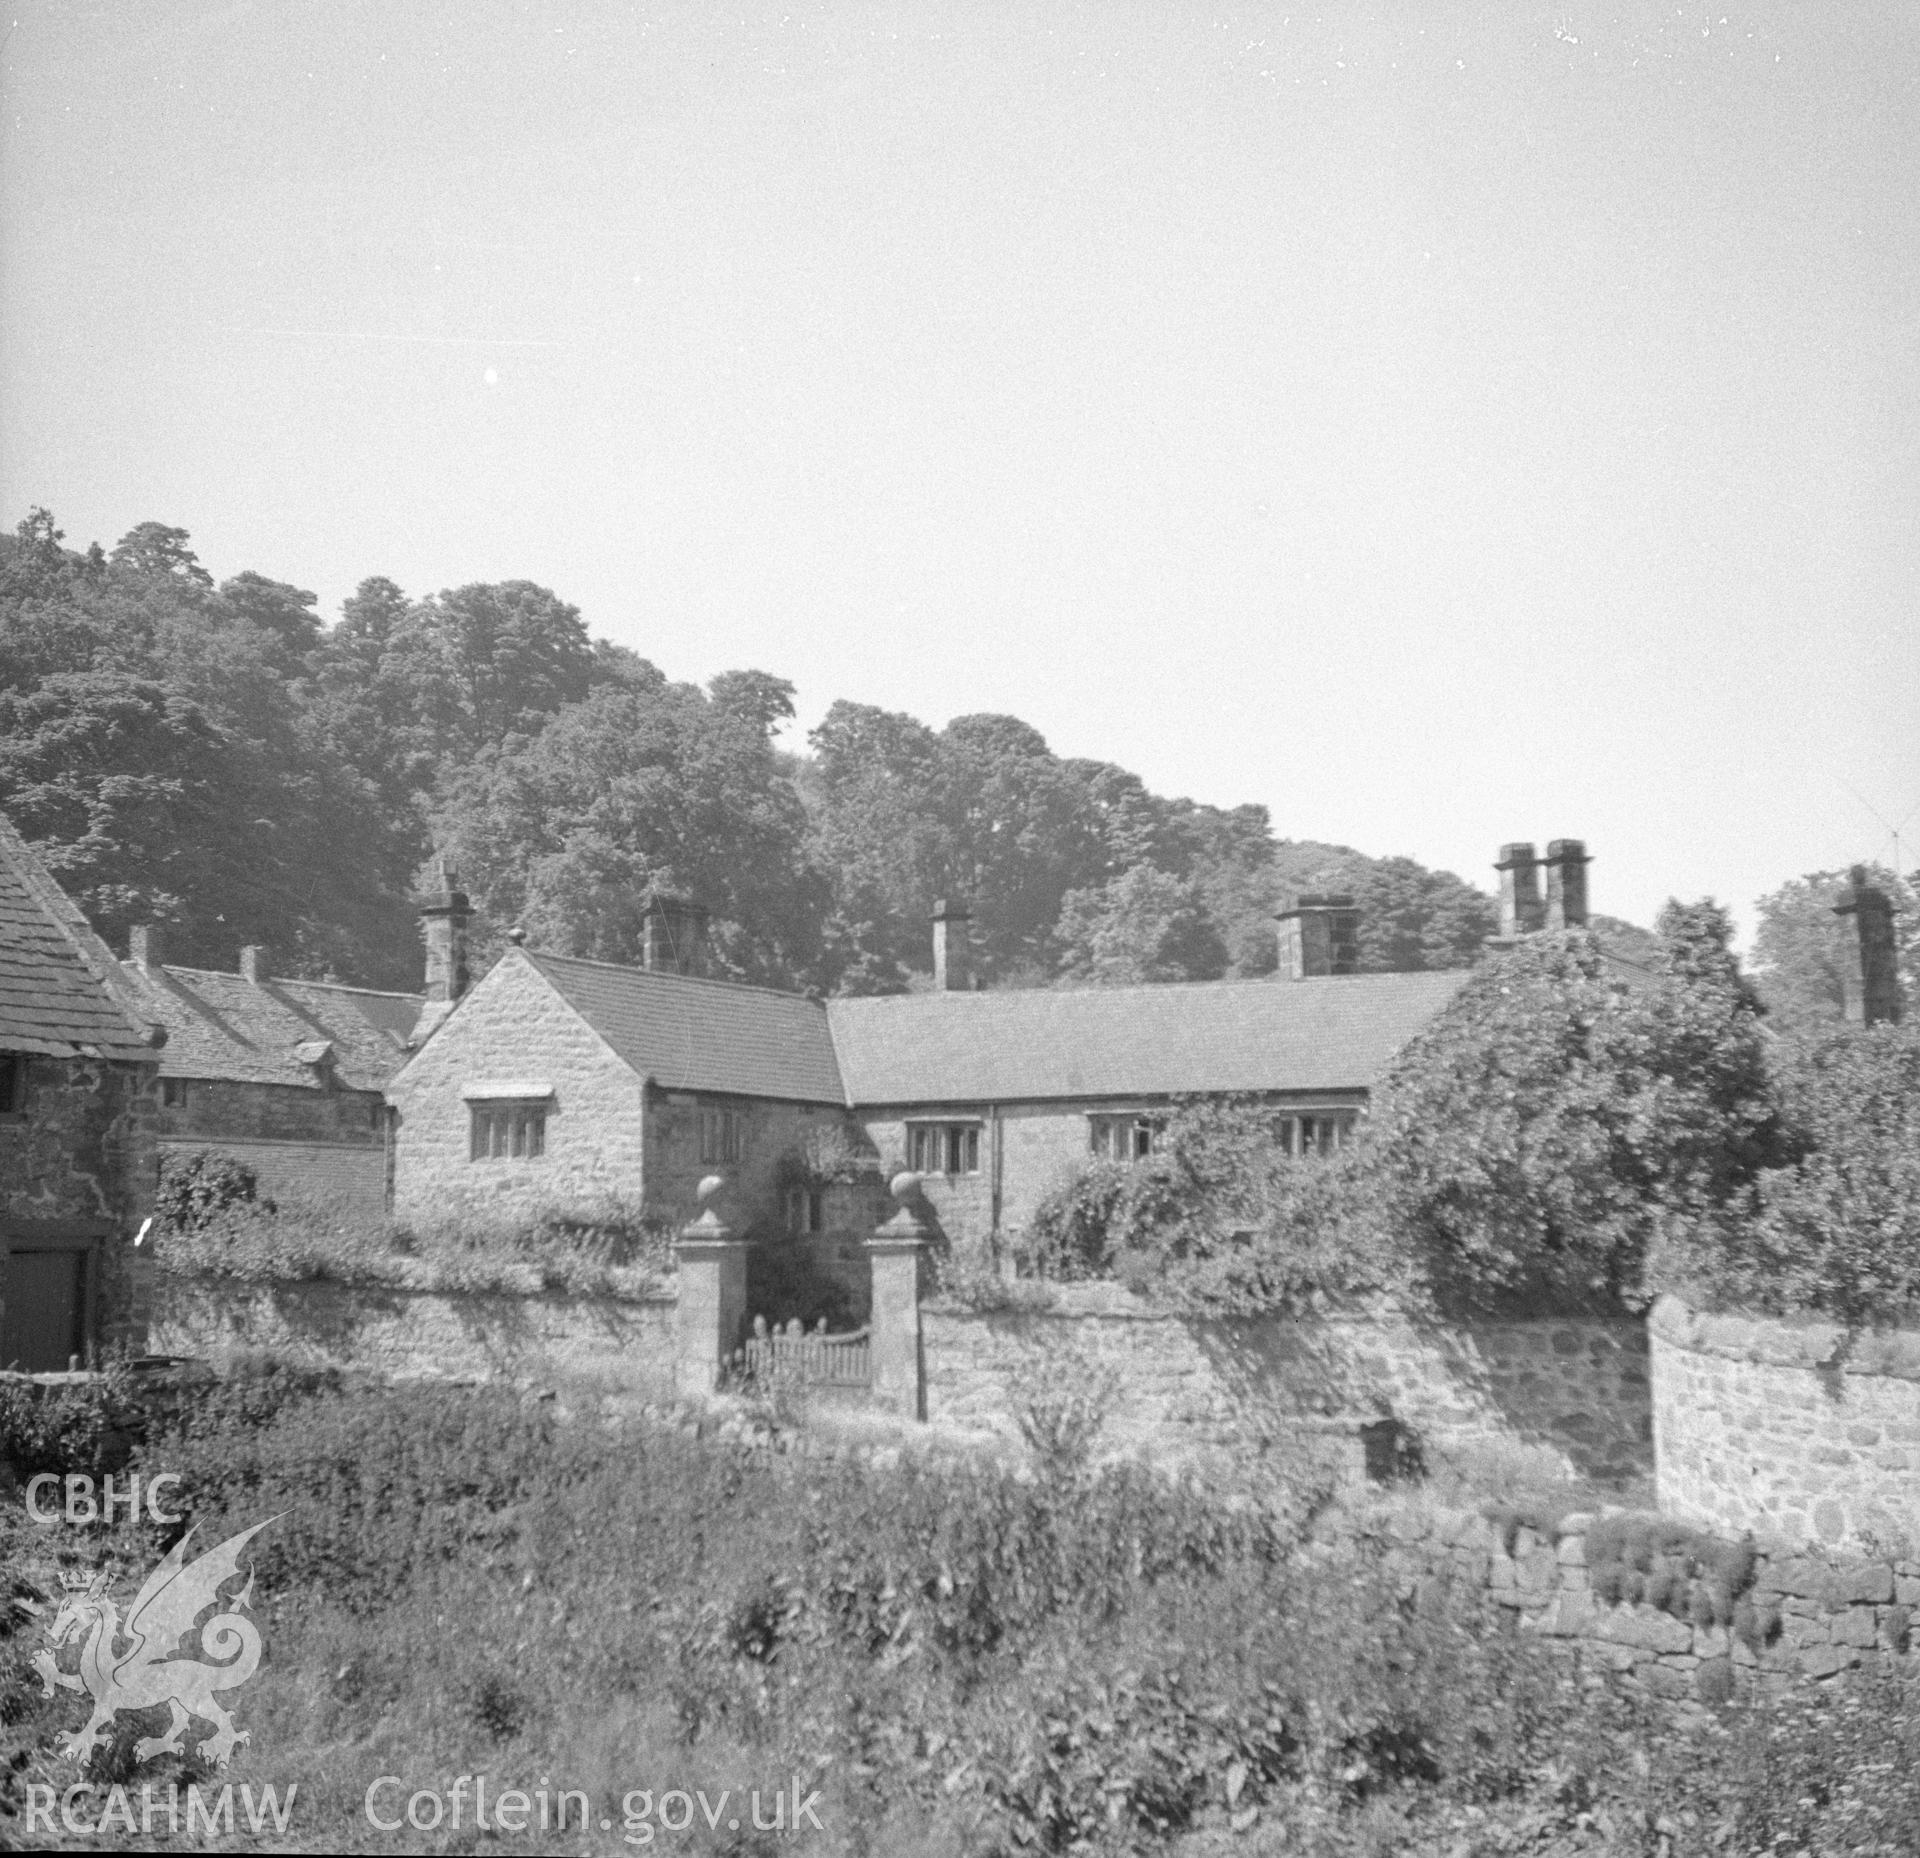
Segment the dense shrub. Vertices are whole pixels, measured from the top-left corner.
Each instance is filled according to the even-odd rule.
[[[1780,1143],[1756,1001],[1728,949],[1730,926],[1724,912],[1706,903],[1662,914],[1662,971],[1631,980],[1610,968],[1597,942],[1583,933],[1532,936],[1486,963],[1403,1053],[1387,1079],[1371,1142],[1369,1186],[1380,1215],[1408,1246],[1413,1267],[1445,1305],[1471,1308],[1535,1298],[1564,1308],[1644,1303],[1646,1253],[1658,1232],[1736,1206]]]
[[[1116,1254],[1136,1224],[1128,1190],[1137,1172],[1132,1166],[1095,1158],[1056,1180],[1038,1200],[1024,1239],[1023,1263],[1036,1276],[1059,1281],[1073,1281],[1111,1275]]]
[[[1729,1305],[1771,1313],[1813,1311],[1847,1323],[1920,1322],[1920,1027],[1884,1025],[1780,1043],[1774,1058],[1785,1119],[1797,1142],[1797,1158],[1758,1175],[1752,1208],[1740,1216],[1674,1227],[1658,1258],[1658,1281],[1699,1303]]]
[[[275,1202],[259,1194],[256,1172],[238,1158],[212,1150],[182,1151],[162,1150],[153,1214],[162,1233],[192,1234],[200,1232],[224,1216],[242,1209],[273,1213]]]
[[[110,1375],[63,1386],[39,1383],[16,1377],[0,1378],[0,1463],[9,1464],[22,1481],[40,1473],[97,1475],[124,1462],[136,1417],[122,1383]]]

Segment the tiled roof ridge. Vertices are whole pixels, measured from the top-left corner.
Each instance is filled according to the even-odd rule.
[[[251,984],[266,986],[291,986],[321,988],[340,993],[417,1002],[424,1000],[424,994],[400,990],[379,989],[348,983],[272,975],[265,981]],[[175,963],[163,963],[142,971],[148,974],[159,972],[168,976],[180,975],[243,982],[247,977],[235,970],[195,968]]]
[[[1229,991],[1238,989],[1363,982],[1430,980],[1437,976],[1466,976],[1470,967],[1370,971],[1343,975],[1315,975],[1286,979],[1271,971],[1259,975],[1105,985],[1095,983],[1066,987],[1051,986],[1027,988],[927,989],[885,994],[829,996],[829,1005],[886,1000],[984,1000],[1003,1001],[1028,997],[1058,997],[1071,994],[1095,994],[1112,999],[1132,994],[1162,997],[1175,993],[1193,993],[1205,990]]]
[[[145,1012],[136,990],[102,938],[93,930],[83,912],[59,884],[41,858],[4,813],[0,811],[0,851],[31,898],[65,938],[84,970],[98,983],[126,1021],[133,1042],[152,1048],[164,1042],[164,1029]]]
[[[770,996],[781,1000],[823,1007],[825,1002],[813,994],[759,984],[684,974],[677,971],[639,966],[631,963],[560,954],[543,950],[521,949],[522,953],[537,964],[550,961],[603,970],[616,974],[640,976],[681,984]]]

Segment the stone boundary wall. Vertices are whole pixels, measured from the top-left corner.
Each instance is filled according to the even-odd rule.
[[[202,1356],[232,1348],[265,1350],[392,1379],[445,1378],[547,1382],[590,1376],[614,1392],[662,1403],[673,1400],[677,1305],[671,1298],[637,1303],[605,1298],[528,1297],[351,1286],[322,1281],[263,1284],[212,1277],[184,1277],[161,1273],[154,1280],[148,1347],[157,1355]]]
[[[1368,1424],[1394,1419],[1430,1446],[1494,1439],[1551,1447],[1571,1471],[1610,1482],[1651,1473],[1653,1466],[1645,1332],[1638,1320],[1572,1320],[1451,1325],[1417,1323],[1390,1309],[1310,1319],[1202,1320],[1159,1311],[1114,1284],[1056,1286],[1052,1308],[979,1314],[935,1301],[921,1311],[926,1418],[953,1428],[1009,1434],[1037,1372],[1100,1389],[1108,1405],[1100,1447],[1258,1483],[1260,1458],[1271,1452],[1281,1465],[1305,1434],[1333,1432],[1353,1441]]]
[[[1851,1331],[1827,1321],[1697,1313],[1672,1296],[1660,1298],[1649,1319],[1659,1501],[1664,1511],[1700,1526],[1798,1544],[1814,1542],[1855,1549],[1920,1542],[1920,1331]]]
[[[1645,1603],[1609,1603],[1591,1589],[1587,1550],[1593,1515],[1571,1514],[1546,1530],[1500,1524],[1476,1513],[1435,1511],[1430,1518],[1397,1521],[1384,1532],[1386,1548],[1408,1586],[1443,1572],[1488,1588],[1497,1603],[1515,1608],[1523,1629],[1578,1648],[1638,1685],[1659,1695],[1721,1700],[1803,1677],[1830,1678],[1853,1669],[1887,1668],[1920,1655],[1920,1636],[1912,1622],[1920,1607],[1920,1560],[1839,1561],[1828,1557],[1756,1554],[1754,1578],[1735,1628],[1693,1622]]]

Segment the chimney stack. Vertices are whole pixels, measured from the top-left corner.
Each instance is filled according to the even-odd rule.
[[[1501,875],[1500,900],[1500,940],[1507,941],[1538,931],[1543,925],[1544,916],[1533,844],[1529,842],[1513,842],[1502,846],[1495,868]]]
[[[1278,974],[1287,980],[1354,974],[1358,968],[1357,934],[1359,915],[1350,893],[1303,893],[1277,915]]]
[[[935,991],[964,991],[972,986],[969,935],[970,912],[963,901],[942,899],[935,902],[932,913],[933,937],[934,985]]]
[[[704,975],[709,911],[685,897],[658,892],[651,894],[643,916],[642,964],[646,969],[695,976]]]
[[[1843,966],[1847,1020],[1864,1026],[1900,1020],[1902,1011],[1893,923],[1893,905],[1885,893],[1868,883],[1866,867],[1857,865],[1850,870],[1850,893],[1833,911],[1847,924],[1847,951]]]
[[[148,973],[164,964],[164,930],[159,924],[135,925],[129,933],[129,961]]]
[[[425,948],[424,987],[426,1001],[452,1004],[462,997],[470,985],[468,932],[473,913],[468,896],[459,888],[458,879],[436,855],[429,880],[432,888],[420,911],[421,934]]]
[[[1545,925],[1548,930],[1585,929],[1588,920],[1586,866],[1590,861],[1581,840],[1557,839],[1548,844],[1545,861],[1547,871]]]
[[[253,985],[263,985],[272,978],[272,972],[269,951],[264,945],[245,945],[240,952],[240,975]]]

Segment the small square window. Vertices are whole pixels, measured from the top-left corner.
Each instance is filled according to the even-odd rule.
[[[187,1080],[176,1078],[162,1078],[161,1083],[161,1104],[164,1109],[182,1109],[186,1107],[188,1098]]]

